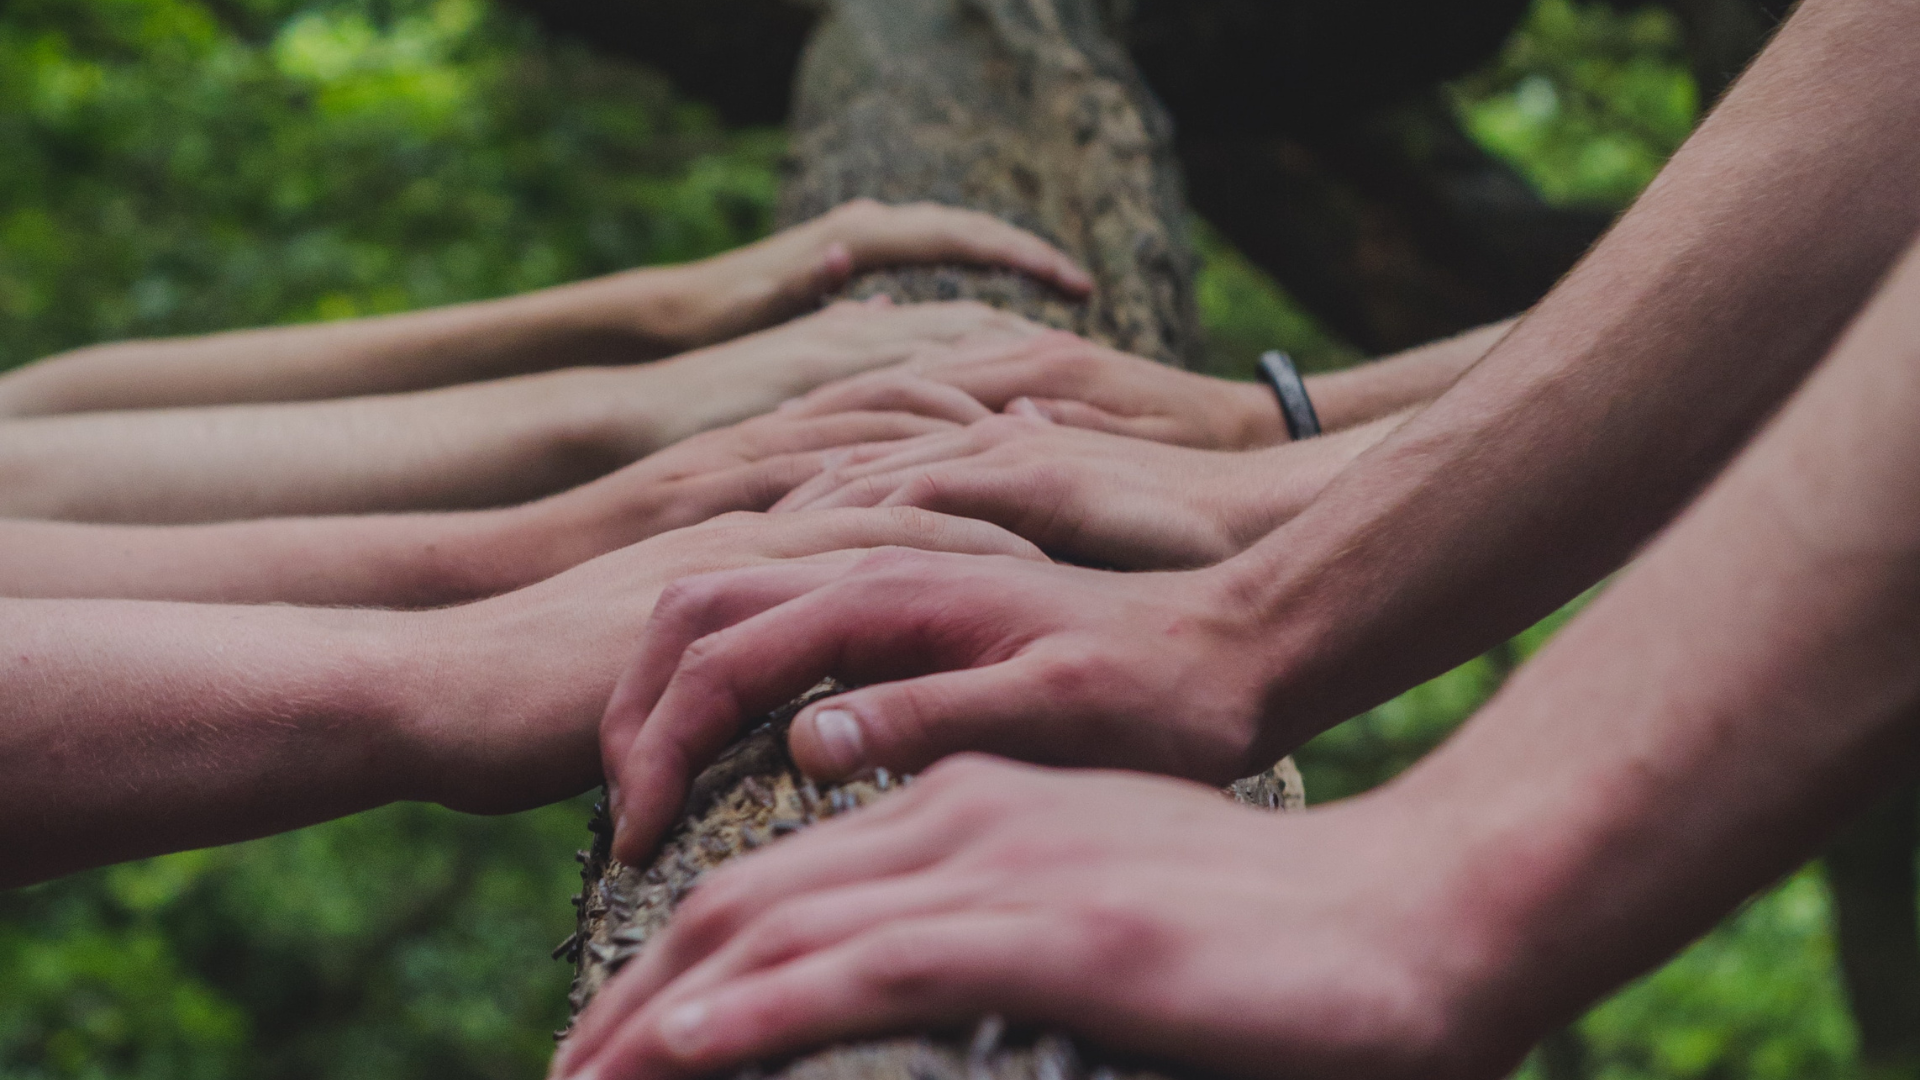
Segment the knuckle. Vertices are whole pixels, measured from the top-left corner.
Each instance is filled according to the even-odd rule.
[[[1127,684],[1126,672],[1107,655],[1084,644],[1056,646],[1039,666],[1037,677],[1051,699],[1083,703],[1105,696],[1105,691]]]
[[[652,620],[664,624],[693,621],[709,607],[717,593],[716,584],[703,576],[677,578],[666,585],[655,604]]]
[[[711,941],[730,936],[731,929],[738,924],[752,894],[740,875],[718,872],[701,881],[681,902],[673,913],[673,921],[676,931],[695,941]]]
[[[1134,901],[1130,890],[1107,890],[1093,889],[1084,893],[1067,905],[1066,920],[1074,946],[1091,970],[1110,968],[1121,958],[1132,958],[1137,962],[1173,953],[1177,932],[1145,906]]]
[[[886,546],[874,549],[861,557],[857,568],[862,572],[874,576],[897,575],[915,579],[931,569],[931,561],[926,553],[913,548],[894,546]],[[904,508],[886,508],[891,511]]]
[[[867,936],[860,944],[855,964],[859,980],[876,993],[891,998],[920,998],[939,993],[948,987],[953,958],[941,944],[914,930],[894,924],[882,928]]]
[[[915,506],[893,506],[882,509],[894,531],[912,540],[937,541],[946,535],[951,525],[951,519],[934,511]]]

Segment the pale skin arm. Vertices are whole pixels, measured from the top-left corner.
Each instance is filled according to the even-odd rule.
[[[1289,438],[1272,391],[1266,385],[1196,374],[1104,347],[1064,332],[1056,331],[1014,341],[964,338],[952,344],[929,346],[906,366],[917,375],[963,389],[991,409],[1022,412],[1069,425],[1199,449],[1240,450],[1280,445]],[[1340,432],[1434,400],[1480,359],[1514,324],[1510,321],[1481,328],[1346,371],[1307,377],[1306,384],[1325,432]]]
[[[969,746],[1039,760],[1141,765],[1217,781],[1252,770],[1319,731],[1507,638],[1611,571],[1696,492],[1817,362],[1920,224],[1920,138],[1911,137],[1920,108],[1920,7],[1855,0],[1811,0],[1796,14],[1617,227],[1571,275],[1446,393],[1342,472],[1305,511],[1239,557],[1198,573],[1117,575],[1045,566],[999,575],[954,559],[880,559],[828,585],[761,572],[682,583],[659,610],[603,736],[631,828],[616,849],[636,858],[674,809],[686,779],[649,751],[656,738],[705,751],[742,716],[803,690],[829,669],[868,686],[798,715],[791,738],[799,760],[824,777],[869,766],[914,767]],[[905,649],[919,661],[911,672],[884,662]]]
[[[327,401],[49,416],[0,423],[0,516],[114,523],[193,523],[273,516],[473,509],[517,504],[575,486],[702,431],[764,413],[821,384],[899,362],[931,344],[962,339],[1008,343],[1040,332],[1035,325],[974,303],[894,305],[842,303],[782,326],[654,364],[619,368],[580,368],[404,394]]]
[[[823,569],[863,548],[900,544],[1037,559],[1032,546],[986,524],[912,511],[852,511],[801,517],[735,514],[653,538],[511,594],[459,607],[413,612],[94,600],[0,600],[0,688],[6,711],[0,730],[0,822],[7,823],[0,887],[18,886],[113,861],[260,836],[398,800],[433,800],[463,810],[493,814],[542,805],[599,784],[595,730],[609,692],[660,589],[677,575],[792,559]]]
[[[1828,362],[1697,504],[1448,743],[1396,782],[1363,798],[1279,819],[1229,805],[1204,788],[1117,773],[1053,773],[977,758],[940,764],[903,794],[785,841],[705,880],[648,950],[603,991],[565,1047],[555,1073],[594,1080],[662,1080],[713,1073],[848,1038],[958,1023],[991,1011],[1033,1025],[1062,1026],[1110,1045],[1244,1077],[1489,1078],[1505,1075],[1543,1034],[1675,951],[1750,894],[1791,869],[1890,785],[1920,770],[1920,366],[1920,250],[1916,250]]]
[[[692,264],[635,270],[507,298],[405,314],[313,325],[244,330],[190,338],[120,342],[78,349],[0,376],[0,418],[60,413],[310,400],[396,393],[562,368],[647,361],[712,345],[798,315],[861,270],[898,263],[949,261],[1014,266],[1076,297],[1091,286],[1083,270],[1041,240],[987,215],[931,204],[892,206],[860,199],[755,244]]]
[[[877,404],[900,411],[858,411],[859,401],[842,401],[835,411],[786,410],[693,437],[597,481],[523,506],[483,511],[261,519],[198,525],[121,525],[0,519],[0,597],[142,599],[224,603],[283,603],[331,606],[428,607],[467,601],[511,591],[632,543],[727,512],[762,510],[797,483],[816,474],[830,448],[877,439],[902,439],[961,427],[941,414],[971,403],[893,396]]]
[[[848,448],[824,456],[831,466],[800,484],[773,506],[774,513],[858,506],[912,506],[993,522],[1030,540],[1057,558],[1121,569],[1168,569],[1211,565],[1238,554],[1301,511],[1347,465],[1403,422],[1410,413],[1391,415],[1311,439],[1252,450],[1197,449],[1050,422],[1020,411],[979,419],[963,430],[931,434],[895,443]]]
[[[851,449],[831,456],[831,466],[775,504],[779,512],[842,506],[911,505],[1000,523],[1064,559],[1124,569],[1165,569],[1210,565],[1239,553],[1300,512],[1347,465],[1442,392],[1512,327],[1506,321],[1346,371],[1307,379],[1326,433],[1311,440],[1236,448],[1279,438],[1277,408],[1269,388],[1228,382],[1155,366],[1057,334],[1020,342],[1001,354],[932,364],[924,357],[912,364],[925,378],[961,387],[1012,414],[980,420],[965,432],[924,437],[902,445]],[[1237,412],[1269,420],[1255,439],[1180,437]],[[1041,386],[1076,386],[1078,398],[1041,400],[1009,392]]]

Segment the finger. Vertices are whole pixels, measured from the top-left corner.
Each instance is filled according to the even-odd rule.
[[[831,472],[824,471],[809,479],[809,484],[819,480],[824,485],[818,494],[808,496],[806,501],[789,504],[788,511],[812,511],[841,509],[876,508],[883,504],[893,492],[886,476],[872,477],[845,478]]]
[[[798,487],[772,507],[771,512],[786,512],[805,508],[813,499],[837,489],[843,482],[842,470],[860,470],[868,463],[882,460],[909,449],[921,441],[940,438],[940,433],[910,439],[837,448],[821,455],[822,472]]]
[[[608,804],[615,823],[614,856],[632,864],[642,861],[677,815],[691,778],[724,743],[731,730],[706,731],[683,725],[670,734],[649,730],[648,720],[690,645],[718,630],[816,589],[846,572],[848,567],[816,562],[791,562],[680,579],[665,589],[643,629],[636,657],[617,682],[601,722],[600,737],[604,773],[609,787]]]
[[[846,573],[842,563],[827,565],[785,564],[762,573],[739,571],[681,579],[664,591],[643,634],[638,658],[617,686],[600,728],[603,765],[613,787],[616,856],[633,862],[644,856],[671,822],[692,776],[724,748],[744,717],[757,716],[794,698],[833,671],[832,632],[850,621],[869,630],[882,624],[887,610],[857,607],[837,611],[834,621],[803,622],[803,629],[779,631],[793,640],[761,639],[761,625],[778,613],[775,608],[811,592]],[[903,508],[885,511],[846,510],[771,518],[785,542],[773,557],[790,558],[842,548],[910,548],[973,555],[1003,555],[1045,561],[1032,544],[990,524]],[[863,649],[888,654],[896,638],[864,642]],[[730,650],[733,640],[747,641],[744,653]]]
[[[835,946],[741,978],[689,1001],[669,991],[634,1016],[589,1063],[599,1080],[678,1077],[711,1073],[748,1060],[777,1059],[813,1046],[897,1030],[960,1024],[994,1011],[1020,1022],[1059,1023],[1073,1019],[1090,988],[1065,973],[1088,970],[1077,942],[1061,932],[1060,920],[1028,912],[962,911],[884,923]]]
[[[1067,399],[1022,397],[1008,404],[1007,411],[1019,415],[1039,416],[1056,424],[1160,442],[1178,442],[1179,427],[1167,418],[1158,416],[1133,417],[1120,415],[1082,401]]]
[[[838,780],[879,766],[910,773],[956,751],[982,751],[1027,761],[1105,764],[1115,747],[1103,744],[1105,724],[1091,731],[1051,705],[1044,662],[1022,656],[992,664],[869,685],[811,706],[796,717],[787,737],[794,761],[808,775],[821,780]]]
[[[843,412],[904,412],[965,424],[990,416],[992,411],[961,389],[899,372],[876,372],[868,375],[828,384],[781,405],[782,413],[796,417],[818,416]]]
[[[776,415],[762,419],[767,421],[755,435],[746,451],[752,457],[875,444],[898,446],[901,441],[929,435],[952,434],[965,429],[954,421],[902,411],[847,411],[818,416],[789,417]]]
[[[988,214],[930,203],[918,203],[894,208],[892,213],[871,217],[868,228],[853,240],[859,265],[863,268],[911,262],[919,263],[951,261],[1016,268],[1078,297],[1088,294],[1094,285],[1090,275],[1066,254],[1035,235]]]
[[[756,716],[790,700],[830,675],[854,682],[900,677],[936,659],[939,631],[925,607],[924,575],[931,572],[924,554],[895,549],[864,556],[858,579],[829,583],[836,575],[755,578],[711,575],[687,579],[668,589],[648,626],[633,701],[614,730],[612,712],[602,734],[606,769],[619,777],[622,811],[631,822],[624,829],[616,815],[615,853],[624,859],[642,855],[671,821],[692,771],[708,762],[746,717]],[[652,623],[665,622],[656,640]],[[837,514],[873,514],[869,511],[833,511]],[[798,520],[816,515],[791,515],[780,520]]]
[[[1047,420],[1032,421],[1022,417],[992,416],[971,424],[965,430],[900,441],[890,451],[876,446],[834,456],[823,472],[782,503],[787,510],[836,506],[879,505],[902,480],[908,470],[974,457],[1043,432],[1052,425]],[[856,482],[890,475],[891,484]]]
[[[850,463],[838,460],[808,482],[805,494],[798,492],[786,504],[788,510],[877,505],[890,494],[903,474],[920,470],[926,466],[972,456],[984,450],[968,432],[963,431],[896,443],[893,452]]]
[[[691,478],[680,482],[679,488],[686,496],[675,499],[670,512],[646,520],[649,535],[699,524],[721,514],[737,511],[763,511],[800,485],[817,477],[824,467],[825,453],[818,451],[776,455],[720,472]],[[646,537],[636,536],[626,540],[632,542]]]
[[[702,986],[835,943],[878,918],[922,913],[962,901],[962,895],[944,884],[930,888],[924,876],[908,876],[941,860],[972,832],[952,816],[900,813],[912,801],[905,792],[876,806],[817,825],[799,836],[779,842],[706,877],[644,951],[599,992],[567,1037],[566,1058],[584,1060],[598,1050],[624,1017],[698,965],[701,974],[682,986]]]

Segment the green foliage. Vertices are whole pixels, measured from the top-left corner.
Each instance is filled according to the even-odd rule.
[[[642,263],[683,259],[731,246],[766,230],[782,139],[774,132],[725,133],[650,75],[550,43],[480,0],[10,0],[0,16],[0,367],[91,341],[398,310],[512,292]],[[274,839],[107,868],[0,898],[0,1075],[10,1080],[433,1077],[488,1079],[538,1076],[563,1009],[567,969],[543,956],[567,931],[585,810],[576,803],[496,820],[401,805]],[[1835,977],[1825,893],[1816,872],[1806,870],[1586,1017],[1577,1028],[1594,1076],[1608,1080],[1847,1076],[1855,1053]],[[1543,0],[1495,67],[1460,84],[1455,97],[1473,133],[1561,202],[1625,203],[1687,132],[1696,106],[1671,16],[1567,0]],[[1569,613],[1320,737],[1299,755],[1316,801],[1363,791],[1396,774],[1450,734]],[[1222,240],[1203,229],[1199,298],[1217,372],[1244,376],[1261,349],[1286,347],[1313,370],[1355,359]]]
[[[14,1080],[52,1078],[458,1077],[478,1080],[538,1076],[551,1050],[551,1031],[564,1022],[568,969],[544,956],[572,925],[566,898],[579,884],[569,852],[585,838],[586,809],[576,802],[503,819],[473,818],[422,805],[401,805],[255,843],[181,854],[86,873],[0,898],[0,1074]]]
[[[515,292],[647,262],[683,260],[732,246],[766,231],[781,140],[774,132],[723,136],[703,110],[675,100],[657,77],[546,43],[481,0],[351,0],[311,5],[285,0],[214,4],[191,0],[16,0],[0,23],[0,227],[0,367],[96,340],[393,311]]]
[[[1196,246],[1202,261],[1196,284],[1197,303],[1207,336],[1206,371],[1223,378],[1253,379],[1258,355],[1273,348],[1288,351],[1304,372],[1320,372],[1348,366],[1363,358],[1357,349],[1326,331],[1266,274],[1254,266],[1200,218],[1192,221]]]
[[[1680,25],[1669,9],[1647,6],[1624,14],[1605,4],[1557,0],[1537,0],[1526,22],[1491,69],[1462,81],[1455,89],[1456,102],[1471,133],[1489,149],[1515,165],[1551,202],[1623,205],[1637,195],[1691,130],[1698,112],[1697,90],[1685,58]]]
[[[1681,956],[1590,1013],[1580,1026],[1598,1065],[1596,1080],[1654,1080],[1737,1076],[1760,1080],[1813,1080],[1854,1075],[1854,1037],[1837,971],[1827,894],[1817,869],[1809,867],[1745,909]]]

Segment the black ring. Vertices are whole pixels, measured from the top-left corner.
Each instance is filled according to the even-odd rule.
[[[1290,438],[1296,441],[1321,434],[1321,427],[1301,376],[1288,354],[1279,350],[1271,350],[1262,354],[1257,365],[1262,378],[1275,393]]]

